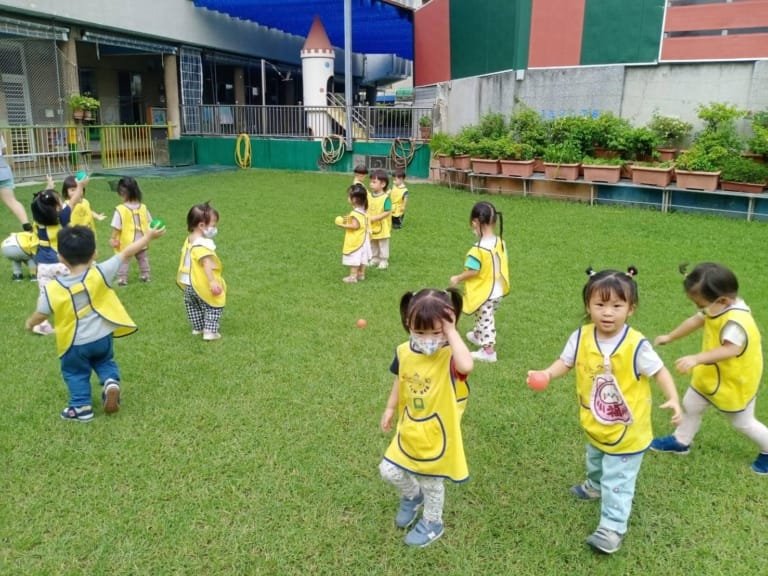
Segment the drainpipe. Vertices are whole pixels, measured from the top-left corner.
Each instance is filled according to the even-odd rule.
[[[345,96],[347,123],[346,140],[346,146],[347,150],[353,150],[353,119],[352,112],[353,100],[352,82],[353,84],[352,71],[352,43],[351,0],[344,0],[344,29],[345,41],[344,45],[345,67]]]

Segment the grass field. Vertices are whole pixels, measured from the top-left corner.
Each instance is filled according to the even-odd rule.
[[[450,275],[458,273],[473,239],[467,220],[476,194],[413,182],[405,229],[393,232],[391,269],[370,271],[364,284],[343,285],[342,234],[332,220],[347,210],[345,190],[351,176],[253,171],[182,178],[139,180],[151,212],[167,221],[168,233],[151,246],[152,283],[139,284],[134,262],[129,285],[118,292],[141,330],[115,344],[123,381],[123,409],[108,418],[98,407],[92,423],[62,422],[57,415],[68,401],[52,340],[25,333],[23,323],[35,306],[36,284],[10,282],[10,265],[2,271],[3,416],[0,425],[3,464],[0,473],[0,574],[180,574],[377,574],[740,575],[764,573],[768,518],[768,480],[749,471],[758,450],[714,413],[708,413],[689,457],[647,453],[639,481],[629,532],[621,551],[611,558],[594,554],[583,542],[598,524],[599,504],[573,501],[567,489],[584,478],[584,438],[578,426],[572,374],[537,395],[524,386],[526,370],[549,365],[583,317],[580,295],[587,268],[638,266],[641,304],[631,323],[650,338],[670,329],[695,310],[683,294],[677,267],[681,261],[717,260],[733,267],[760,326],[768,329],[767,226],[728,219],[513,197],[487,196],[503,213],[513,289],[497,313],[499,363],[477,366],[470,379],[472,394],[462,425],[472,480],[447,489],[444,538],[425,550],[407,550],[393,524],[398,497],[379,477],[377,465],[390,439],[377,428],[393,380],[388,370],[395,347],[407,337],[399,322],[398,303],[403,292],[427,286],[446,287]],[[175,274],[189,206],[210,199],[221,213],[217,242],[229,291],[220,342],[207,343],[191,336]],[[87,187],[92,207],[111,215],[118,198],[101,179]],[[669,367],[682,354],[699,350],[696,334],[659,351]],[[101,256],[110,255],[108,220],[98,225]],[[654,411],[656,433],[669,433],[668,412]],[[6,210],[0,211],[0,233],[17,228]],[[768,422],[768,401],[762,391],[757,416]],[[33,189],[20,186],[16,194],[26,205]],[[359,317],[369,320],[366,330],[354,327]],[[472,320],[463,317],[460,331],[469,329]],[[675,376],[681,394],[687,377]]]

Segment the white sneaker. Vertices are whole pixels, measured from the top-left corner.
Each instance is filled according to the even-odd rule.
[[[193,336],[197,336],[203,334],[203,331],[201,330],[195,330],[193,329],[191,333]]]
[[[466,333],[466,339],[471,343],[477,346],[482,346],[481,342],[479,340],[476,336],[474,330]]]
[[[491,353],[486,353],[484,349],[481,349],[476,351],[470,352],[473,359],[483,362],[493,363],[497,361],[497,356],[495,351]]]
[[[206,341],[212,341],[220,339],[222,337],[220,333],[216,332],[204,332],[203,335],[203,340]]]
[[[378,265],[378,269],[383,270],[387,269],[388,267],[388,261],[384,260],[386,261],[381,261]]]

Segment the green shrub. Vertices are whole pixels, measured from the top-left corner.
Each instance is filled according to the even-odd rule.
[[[534,147],[528,143],[514,142],[507,138],[499,141],[499,159],[516,160],[530,160],[534,158],[535,154]]]
[[[719,170],[726,158],[730,156],[729,151],[724,148],[716,146],[708,149],[698,144],[692,147],[678,157],[675,163],[676,168],[687,171],[715,172]]]
[[[757,124],[753,124],[753,136],[748,142],[748,147],[750,151],[757,154],[768,155],[768,128]]]
[[[507,124],[504,116],[500,113],[489,113],[482,116],[479,123],[478,128],[481,136],[487,138],[496,139],[500,138],[506,134],[508,130]]]
[[[453,155],[455,138],[444,132],[439,132],[434,134],[433,134],[429,144],[430,149],[433,156],[442,155]]]
[[[761,184],[765,184],[768,180],[768,167],[752,160],[741,156],[732,156],[724,160],[721,166],[722,171],[720,179],[728,181]]]
[[[565,141],[563,142],[551,144],[544,149],[543,158],[544,162],[563,164],[572,164],[579,163],[583,155],[578,145],[571,141]]]
[[[606,158],[608,157],[594,157],[587,155],[580,160],[583,165],[613,166],[619,166],[623,165],[625,161],[619,157]]]
[[[546,122],[539,113],[523,104],[521,104],[515,112],[510,116],[508,136],[515,142],[522,143],[529,145],[533,148],[533,156],[542,156],[545,147],[549,144],[549,134],[548,127]]]
[[[690,134],[693,128],[692,124],[675,117],[662,115],[655,110],[651,119],[646,126],[657,137],[658,145],[667,148],[680,148],[683,144]]]
[[[625,135],[625,144],[622,153],[622,157],[629,160],[635,160],[639,158],[652,158],[659,155],[656,149],[661,142],[657,133],[647,127],[637,127],[629,129]]]

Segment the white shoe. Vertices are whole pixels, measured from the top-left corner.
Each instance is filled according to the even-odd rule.
[[[379,259],[371,259],[368,264],[368,267],[375,267],[379,265],[380,261]]]
[[[481,342],[479,340],[476,336],[474,330],[466,333],[466,339],[471,343],[477,346],[482,346]]]
[[[206,341],[212,341],[220,339],[222,337],[220,333],[216,332],[204,332],[203,335],[203,340]]]
[[[378,265],[378,269],[383,270],[387,269],[388,267],[388,261],[381,261]]]
[[[194,336],[197,336],[203,334],[203,331],[201,330],[192,330],[191,334]]]
[[[476,351],[470,352],[473,359],[483,362],[493,363],[497,361],[497,356],[495,351],[491,353],[486,353],[484,349],[481,349]]]

